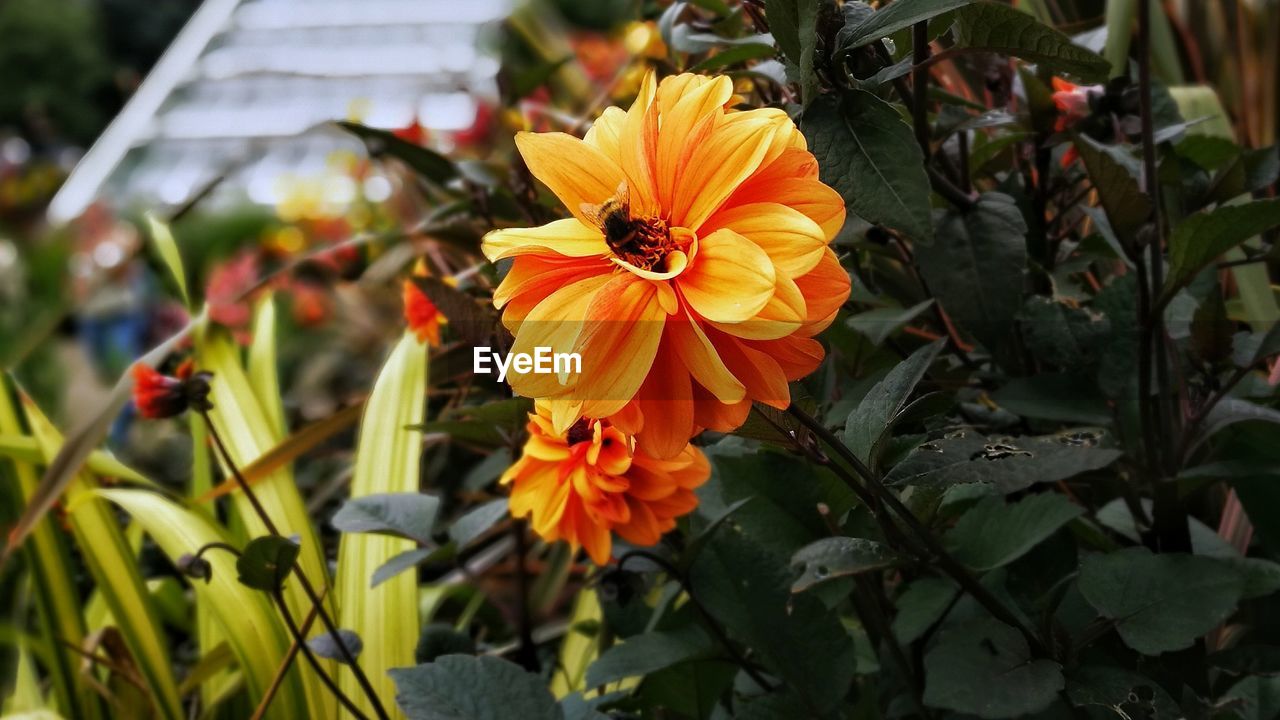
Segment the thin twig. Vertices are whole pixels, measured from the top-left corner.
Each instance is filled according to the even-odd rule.
[[[295,621],[281,592],[277,590],[271,594],[275,600],[295,643],[313,668],[321,681],[335,696],[342,705],[360,720],[369,720],[368,716],[364,714],[327,673],[307,643],[305,637]],[[315,604],[312,610],[319,610],[321,605]],[[340,642],[335,635],[335,642]]]
[[[358,683],[368,698],[380,720],[390,720],[388,715],[370,681],[358,663],[355,655],[347,646],[339,632],[336,623],[325,608],[320,597],[299,564],[295,563],[293,569],[301,587],[311,603],[318,608],[320,618],[327,632],[331,635],[343,660],[351,669]],[[277,536],[281,534],[234,461],[218,432],[206,408],[199,410],[209,431],[210,436],[224,463],[270,534]]]
[[[866,489],[891,509],[924,546],[928,555],[922,560],[934,562],[997,619],[1019,630],[1032,648],[1045,657],[1049,649],[1031,629],[973,576],[967,568],[953,557],[933,535],[897,497],[883,486],[876,474],[825,426],[792,404],[788,411],[838,454],[861,477]],[[852,488],[859,483],[847,474],[843,477]],[[840,466],[832,464],[831,469],[836,470]]]
[[[275,695],[283,683],[289,669],[299,653],[302,644],[295,638],[277,670],[270,685],[267,689],[254,712],[250,720],[261,720],[265,715]],[[301,635],[305,637],[310,630],[317,616],[318,606],[313,606],[304,620],[301,629]]]

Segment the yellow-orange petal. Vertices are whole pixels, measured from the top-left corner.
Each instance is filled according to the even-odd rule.
[[[817,265],[826,249],[827,242],[821,226],[796,209],[774,202],[763,202],[726,208],[708,219],[703,231],[729,229],[753,242],[764,250],[778,270],[794,278],[810,271]]]
[[[575,352],[587,313],[587,309],[600,291],[610,280],[609,276],[596,276],[579,281],[561,288],[537,304],[524,319],[511,349],[511,355],[522,354],[535,355],[536,348],[544,347],[555,353]],[[563,380],[555,374],[519,373],[513,366],[508,370],[507,381],[517,393],[526,397],[549,397],[564,393],[579,378],[570,376]],[[584,367],[587,356],[583,355]]]
[[[683,168],[670,207],[670,224],[696,229],[700,236],[706,234],[700,227],[724,202],[743,181],[755,172],[769,148],[771,138],[777,127],[770,117],[746,119],[720,126],[693,150]]]
[[[735,378],[721,359],[706,335],[686,313],[683,320],[671,320],[666,329],[673,349],[697,383],[723,402],[732,404],[745,398],[746,387]]]
[[[675,281],[684,299],[697,314],[711,321],[731,323],[747,320],[764,308],[774,293],[776,274],[769,256],[757,245],[731,230],[723,229],[699,240],[696,254],[690,266]]]
[[[564,133],[540,133],[520,132],[515,137],[516,145],[533,176],[545,184],[579,220],[589,225],[591,221],[583,212],[582,205],[597,205],[612,197],[625,176],[617,161],[607,157],[593,145]]]
[[[829,325],[841,307],[848,298],[851,290],[851,281],[848,273],[840,263],[838,258],[832,250],[828,248],[820,261],[812,271],[796,279],[796,284],[806,300],[807,310],[805,321],[798,334],[806,336],[815,335]]]
[[[658,95],[662,122],[658,140],[654,165],[658,202],[665,207],[671,207],[677,183],[692,152],[713,130],[717,121],[724,113],[723,106],[733,94],[732,81],[726,76],[708,79],[686,74],[665,79],[659,86]]]
[[[598,149],[607,157],[613,160],[622,167],[620,145],[621,136],[626,120],[626,112],[617,106],[610,106],[603,111],[584,135],[583,140]]]
[[[582,359],[582,370],[573,395],[583,403],[582,412],[591,417],[606,417],[619,411],[630,401],[643,382],[654,360],[662,334],[666,315],[658,300],[654,284],[636,276],[624,273],[615,276],[597,292],[587,311],[579,346]]]
[[[514,299],[523,296],[537,303],[561,287],[586,278],[607,273],[609,268],[607,260],[596,258],[564,258],[557,255],[523,255],[516,258],[494,293],[494,306],[501,309]],[[525,313],[519,313],[522,320]]]
[[[774,294],[764,308],[755,316],[745,322],[733,324],[719,323],[712,323],[713,326],[728,334],[744,339],[765,340],[780,338],[792,333],[801,327],[806,317],[806,301],[796,283],[785,274],[779,273],[776,278]]]
[[[774,161],[761,167],[759,171],[743,182],[725,204],[725,208],[761,202],[774,202],[795,208],[816,222],[822,229],[825,239],[830,240],[839,232],[845,220],[846,211],[844,201],[837,192],[818,179],[818,166],[816,158],[806,150],[793,147],[787,149]]]
[[[694,409],[690,374],[672,347],[669,334],[660,346],[653,365],[637,395],[637,401],[646,421],[643,429],[636,437],[637,452],[657,458],[673,458],[684,450],[694,432]]]
[[[786,409],[790,403],[790,397],[787,378],[779,364],[773,357],[753,347],[747,341],[741,341],[723,334],[713,340],[726,364],[740,381],[746,386],[748,397],[780,409]]]
[[[486,234],[482,242],[481,250],[492,263],[505,258],[529,254],[553,254],[568,257],[587,257],[608,255],[610,251],[599,229],[574,218],[555,220],[545,225],[529,228],[514,228],[494,230]]]
[[[822,363],[825,353],[821,343],[811,338],[795,336],[790,336],[773,340],[751,342],[750,345],[771,357],[777,362],[788,381],[798,380],[812,373]]]

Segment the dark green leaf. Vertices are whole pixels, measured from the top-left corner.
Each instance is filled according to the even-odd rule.
[[[844,27],[837,36],[837,46],[843,50],[853,49],[878,40],[920,22],[954,9],[970,4],[974,0],[897,0],[876,12],[864,21],[854,27]]]
[[[239,582],[249,587],[269,592],[278,591],[291,572],[300,551],[299,545],[291,539],[279,536],[264,536],[250,541],[238,558],[236,564]]]
[[[827,611],[826,606],[812,594],[791,595],[788,590],[789,574],[787,566],[776,558],[776,549],[759,540],[763,537],[746,528],[740,532],[719,532],[708,544],[693,566],[692,581],[708,611],[725,625],[731,634],[756,652],[767,668],[808,700],[807,704],[820,714],[832,710],[845,695],[854,671],[854,648],[849,636],[837,616]]]
[[[1033,296],[1024,306],[1019,318],[1026,346],[1037,359],[1062,369],[1080,370],[1097,362],[1105,338],[1110,328],[1110,320],[1105,316],[1089,308],[1075,307],[1041,296]]]
[[[803,100],[806,104],[812,100],[818,87],[814,71],[814,55],[817,37],[816,27],[820,0],[766,0],[765,5],[770,28],[775,40],[787,58],[798,68]]]
[[[946,541],[957,558],[970,567],[981,571],[990,570],[1018,559],[1070,521],[1083,513],[1084,509],[1057,493],[1040,493],[1007,505],[1002,497],[989,497],[964,513],[953,529],[946,536]]]
[[[902,411],[915,387],[921,380],[945,342],[937,341],[920,348],[904,361],[893,368],[888,375],[871,389],[847,419],[842,439],[852,452],[865,462],[875,465],[879,447],[890,432],[894,422]]]
[[[448,531],[449,536],[461,550],[485,533],[499,521],[507,515],[508,503],[507,498],[498,498],[473,509],[456,520],[450,527]]]
[[[930,298],[909,308],[892,307],[888,308],[877,308],[852,316],[846,321],[848,326],[864,334],[873,344],[880,345],[891,335],[930,307],[934,301]]]
[[[1237,423],[1252,421],[1262,421],[1271,423],[1280,424],[1280,410],[1258,404],[1239,398],[1227,396],[1217,403],[1207,416],[1202,433],[1202,438],[1207,438],[1224,428]]]
[[[446,554],[446,548],[423,547],[404,551],[393,556],[374,571],[371,579],[370,588],[376,587],[408,570]]]
[[[704,72],[718,69],[756,59],[772,57],[775,51],[772,45],[755,43],[753,44],[739,45],[722,50],[689,68],[689,72]]]
[[[823,96],[810,105],[803,116],[801,127],[818,162],[821,180],[840,192],[850,212],[870,222],[899,230],[915,241],[929,242],[933,235],[929,200],[931,188],[923,166],[923,156],[911,129],[893,107],[868,92],[853,91],[841,97]]]
[[[457,169],[449,159],[432,150],[401,139],[388,131],[372,128],[356,123],[340,121],[339,126],[364,141],[372,157],[392,156],[406,163],[409,167],[420,175],[438,184],[442,185],[457,177]]]
[[[917,248],[916,255],[922,273],[935,297],[960,328],[974,336],[991,352],[998,353],[1008,344],[1022,299],[1023,277],[1027,261],[1026,240],[1027,225],[1012,197],[997,193],[984,193],[970,210],[949,210],[938,225],[936,243]]]
[[[409,720],[510,720],[515,717],[524,720],[563,720],[563,712],[541,678],[525,671],[513,663],[491,656],[446,655],[433,662],[410,668],[391,669],[390,674],[397,687],[396,701]]]
[[[716,531],[735,513],[741,508],[753,500],[755,496],[750,496],[738,500],[730,504],[713,517],[709,518],[705,525],[699,528],[697,532],[688,541],[681,555],[680,562],[681,567],[686,570],[691,566],[706,543],[710,541]]]
[[[332,526],[341,532],[378,533],[395,535],[411,539],[425,544],[430,543],[439,504],[438,498],[420,493],[387,493],[369,495],[348,500],[332,518]]]
[[[1190,216],[1175,227],[1169,242],[1169,270],[1163,296],[1169,298],[1197,273],[1224,253],[1256,235],[1280,225],[1280,199],[1269,199],[1222,207]]]
[[[1123,455],[1119,450],[1099,447],[1103,434],[1093,430],[1072,430],[1046,436],[1011,438],[990,438],[970,429],[961,429],[922,444],[891,470],[886,479],[889,484],[943,487],[967,483],[992,483],[999,492],[1006,494],[1019,491],[1035,484],[1055,482],[1110,465]]]
[[[1151,214],[1151,205],[1148,197],[1139,187],[1137,177],[1139,170],[1137,162],[1130,153],[1121,147],[1102,145],[1088,136],[1076,135],[1074,142],[1103,205],[1112,228],[1123,244],[1132,243],[1139,228],[1147,221]]]
[[[1244,645],[1230,648],[1210,654],[1206,660],[1211,666],[1221,668],[1235,674],[1265,675],[1272,676],[1280,675],[1280,647],[1259,645]]]
[[[897,560],[897,553],[881,543],[869,539],[846,537],[833,537],[820,540],[805,547],[794,554],[791,562],[793,572],[798,578],[791,584],[791,593],[802,592],[819,583],[839,577],[845,577],[889,566]]]
[[[1030,14],[1004,4],[983,2],[965,7],[958,12],[955,27],[957,46],[994,52],[1034,62],[1051,70],[1069,73],[1087,81],[1106,81],[1110,71],[1110,65],[1103,57],[1073,43],[1070,38],[1053,28],[1039,22]]]
[[[992,400],[1004,409],[1024,417],[1094,425],[1106,425],[1111,421],[1112,416],[1105,399],[1087,379],[1077,375],[1061,374],[1042,374],[1034,376],[1014,379],[992,395]]]
[[[940,635],[938,642],[925,657],[925,683],[924,700],[927,705],[973,715],[990,720],[1015,717],[1040,712],[1049,706],[1064,687],[1065,682],[1059,665],[1051,660],[1033,659],[1025,640],[1018,631],[989,617],[946,629]]]
[[[1155,655],[1188,647],[1198,638],[1224,621],[1234,610],[1244,588],[1241,576],[1227,564],[1211,558],[1177,554],[1153,554],[1145,548],[1135,547],[1107,554],[1091,555],[1082,562],[1079,583],[1080,592],[1102,616],[1115,621],[1117,630],[1127,645],[1144,654]]]
[[[1190,347],[1195,356],[1204,362],[1215,364],[1232,355],[1232,349],[1234,324],[1228,319],[1222,295],[1215,288],[1197,308],[1190,323]]]
[[[414,652],[415,661],[419,663],[430,663],[445,655],[474,655],[476,651],[475,641],[468,635],[459,631],[451,624],[436,622],[423,627]]]
[[[333,634],[327,632],[314,636],[307,641],[308,647],[318,656],[346,664],[346,658]],[[357,633],[351,630],[339,628],[336,634],[353,658],[358,658],[363,648],[363,642]]]
[[[1172,718],[1182,716],[1179,707],[1159,684],[1139,674],[1122,668],[1103,666],[1084,666],[1071,673],[1067,685],[1067,695],[1075,706],[1102,706],[1117,711],[1116,717]]]
[[[902,644],[908,645],[924,635],[931,627],[941,619],[959,592],[958,586],[950,580],[938,577],[926,576],[911,582],[895,602],[897,612],[892,624],[892,631]]]
[[[598,687],[630,677],[643,676],[677,664],[693,660],[713,657],[717,651],[716,643],[697,626],[687,626],[677,630],[653,632],[630,637],[626,641],[607,650],[587,669],[586,686]]]

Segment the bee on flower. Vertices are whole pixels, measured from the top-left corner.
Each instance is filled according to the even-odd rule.
[[[582,356],[582,372],[575,375],[513,374],[509,381],[518,394],[546,400],[553,433],[562,434],[584,417],[604,419],[636,440],[638,450],[654,458],[673,458],[685,452],[689,438],[705,428],[729,432],[744,422],[753,400],[784,408],[790,403],[788,383],[814,371],[825,353],[813,336],[830,324],[850,291],[849,277],[828,245],[845,221],[842,197],[819,180],[817,163],[791,119],[779,109],[732,110],[733,84],[729,78],[683,74],[658,81],[647,75],[631,109],[607,108],[582,140],[563,133],[519,133],[515,142],[531,172],[563,202],[573,216],[540,227],[497,230],[486,236],[482,249],[491,261],[514,259],[493,300],[515,338],[513,353],[545,347]]]
[[[699,503],[693,490],[709,478],[710,466],[700,449],[688,444],[671,459],[658,459],[635,447],[634,439],[605,419],[580,418],[566,431],[556,431],[547,404],[537,402],[527,425],[529,436],[520,459],[503,474],[500,482],[511,487],[510,512],[515,517],[529,516],[533,530],[548,542],[564,540],[575,549],[582,547],[597,565],[605,565],[611,557],[612,533],[637,546],[651,546],[675,526],[676,519],[692,511]]]

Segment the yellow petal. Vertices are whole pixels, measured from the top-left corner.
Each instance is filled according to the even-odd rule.
[[[573,218],[554,221],[540,227],[500,229],[489,232],[483,239],[481,250],[492,263],[505,258],[528,254],[556,254],[567,257],[586,257],[607,255],[610,251],[599,229]]]
[[[612,197],[625,177],[617,161],[607,157],[596,147],[565,133],[539,133],[521,132],[516,135],[515,142],[531,173],[548,187],[578,219],[589,225],[591,221],[583,214],[582,205],[597,205]]]
[[[775,291],[766,306],[754,317],[744,322],[732,324],[722,323],[712,323],[715,327],[729,334],[740,338],[758,340],[770,340],[784,337],[798,330],[805,321],[806,315],[806,301],[795,281],[780,272],[776,277]]]
[[[703,318],[718,322],[741,322],[754,316],[767,304],[774,292],[776,276],[773,264],[763,250],[753,243],[732,230],[719,230],[699,241],[696,253],[690,266],[674,281],[689,306]]]
[[[658,202],[665,207],[670,207],[682,166],[682,161],[687,161],[693,151],[715,127],[717,121],[724,113],[723,106],[733,94],[732,82],[726,75],[707,82],[681,82],[682,78],[692,80],[699,76],[683,75],[665,79],[659,88],[658,94],[661,116],[661,128],[658,138],[655,173]]]
[[[828,248],[819,263],[813,270],[797,279],[796,283],[806,300],[807,310],[805,322],[800,331],[802,335],[810,337],[820,332],[830,324],[841,307],[848,298],[851,290],[851,281],[848,273],[840,263],[834,252]]]
[[[761,168],[741,185],[723,206],[727,208],[742,204],[773,202],[788,206],[798,210],[819,224],[827,241],[833,238],[843,225],[845,218],[845,204],[839,194],[818,179],[818,164],[813,155],[801,148],[790,147],[771,163],[762,163]],[[802,139],[801,133],[794,133]]]
[[[754,172],[769,149],[772,136],[778,126],[768,117],[742,119],[732,123],[724,123],[694,148],[682,170],[670,208],[670,224],[698,230],[700,235],[707,234],[700,228],[706,219],[712,215],[743,181]],[[750,115],[750,111],[736,115]]]
[[[610,276],[599,276],[586,279],[561,288],[536,305],[521,324],[510,352],[514,355],[522,353],[532,355],[538,347],[547,347],[554,353],[575,352],[588,308],[601,288],[609,282]],[[518,373],[513,366],[508,370],[507,381],[519,395],[536,398],[554,396],[565,392],[578,378],[570,376],[565,384],[554,374]]]
[[[727,228],[746,238],[764,250],[778,270],[794,279],[813,269],[818,263],[826,250],[826,239],[821,227],[811,219],[796,209],[772,202],[763,202],[726,208],[710,218],[704,227],[704,232]]]
[[[667,330],[674,349],[697,382],[723,403],[735,403],[741,401],[745,395],[745,386],[735,378],[726,366],[707,337],[692,319],[686,314],[685,321],[670,321]]]
[[[583,413],[590,417],[606,417],[621,410],[636,394],[652,366],[662,334],[666,316],[659,302],[653,283],[629,274],[618,274],[598,292],[588,311],[588,321],[583,327],[579,346],[582,359],[582,369],[573,396],[583,402]]]

